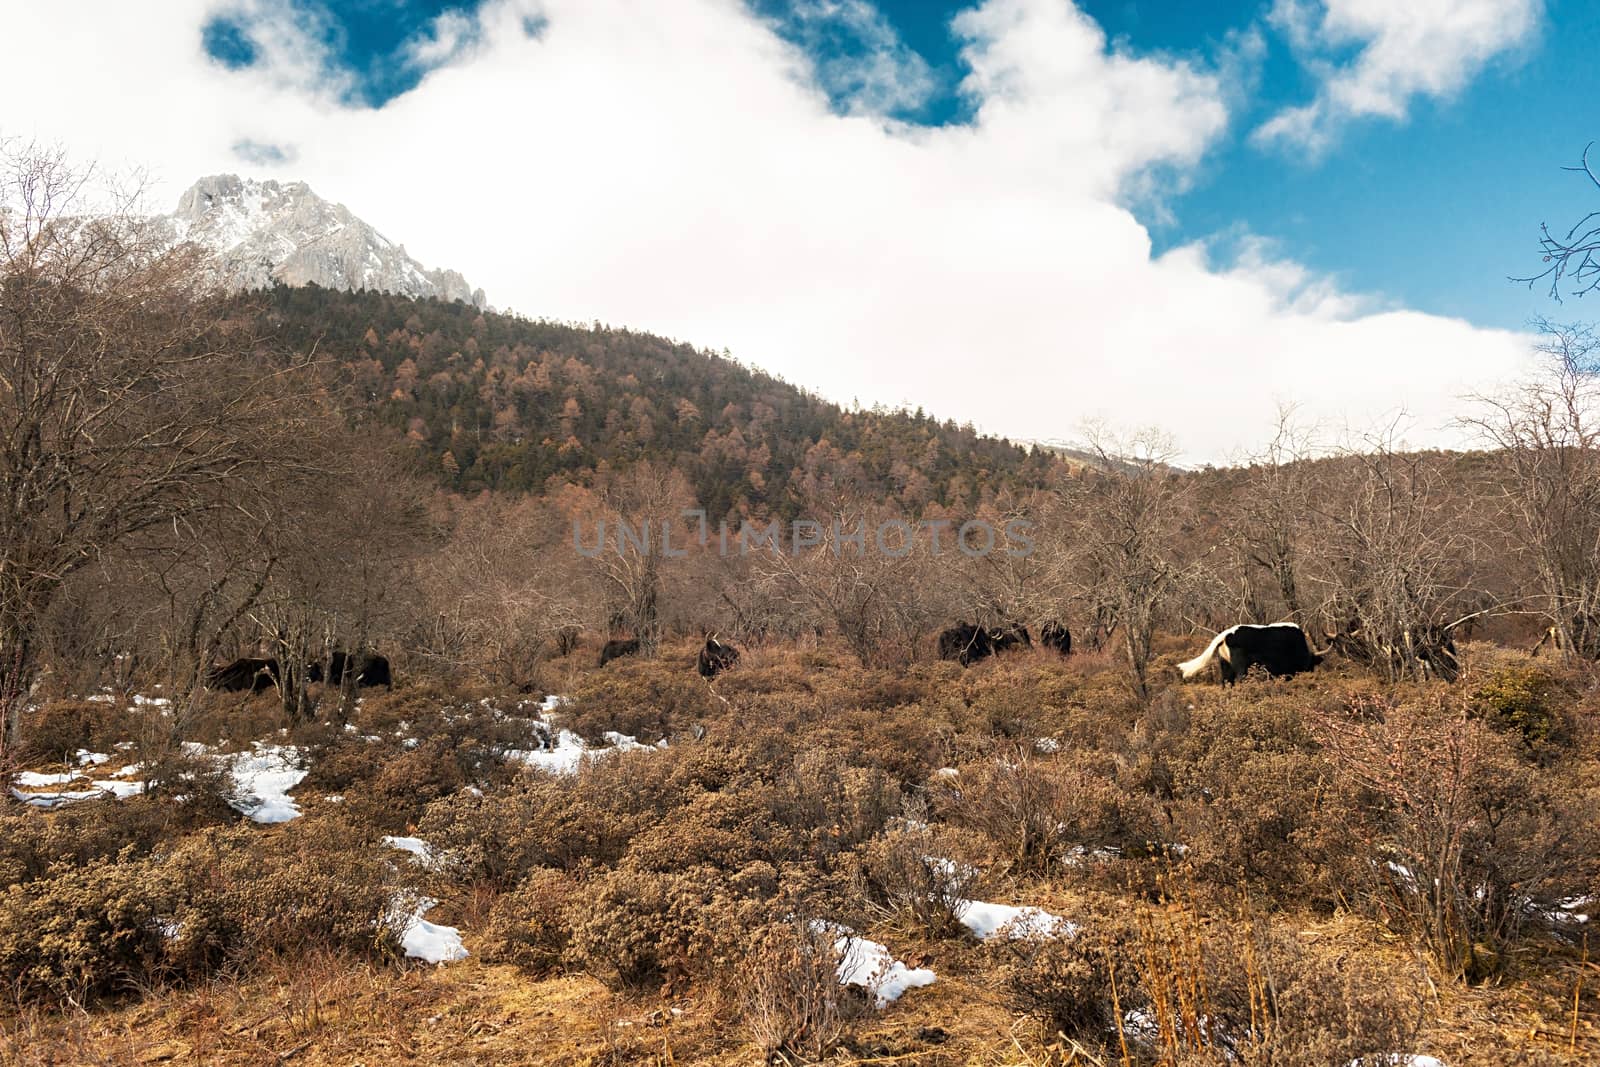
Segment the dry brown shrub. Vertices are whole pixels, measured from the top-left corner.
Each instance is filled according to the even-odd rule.
[[[1002,962],[999,978],[1009,1008],[1034,1018],[1042,1025],[1047,1038],[1061,1035],[1103,1047],[1113,1037],[1124,1013],[1143,1007],[1138,978],[1140,938],[1135,920],[1120,903],[1109,899],[1084,900],[1075,920],[1080,929],[1071,937],[1000,941],[993,952]]]
[[[460,883],[486,885],[496,890],[510,890],[539,867],[574,871],[587,864],[612,864],[620,860],[629,840],[644,821],[619,812],[591,790],[575,789],[572,783],[552,778],[531,776],[526,781],[477,795],[464,791],[434,801],[423,814],[416,832],[432,847],[446,873]]]
[[[262,955],[291,955],[311,949],[392,956],[397,932],[390,924],[400,917],[392,914],[399,874],[386,853],[341,818],[308,816],[294,823],[292,831],[273,833],[250,825],[204,832],[184,840],[163,863],[162,870],[176,888],[177,903],[168,920],[176,934],[168,947],[168,960],[178,973],[201,974],[225,963],[249,966]]]
[[[721,705],[692,667],[662,660],[652,661],[631,659],[617,661],[602,671],[587,676],[568,693],[569,703],[560,710],[560,723],[592,744],[602,744],[604,732],[614,731],[637,738],[641,743],[652,744],[716,717]]]
[[[851,996],[838,980],[837,969],[841,958],[833,932],[810,922],[794,921],[765,926],[754,933],[750,950],[737,968],[738,1000],[744,1027],[769,1060],[778,1055],[799,1057],[803,1063],[821,1062],[840,1043],[861,1007],[861,999]]]
[[[911,924],[929,936],[940,938],[964,933],[959,918],[965,902],[975,897],[981,875],[978,867],[970,861],[983,847],[961,831],[915,825],[894,828],[866,843],[856,852],[854,870],[860,893],[869,906],[886,917]]]
[[[547,975],[560,967],[569,942],[569,930],[565,920],[566,910],[577,902],[584,891],[582,882],[569,873],[549,868],[536,868],[528,872],[515,888],[496,897],[489,911],[487,924],[483,934],[483,958],[489,962],[512,964],[534,975]]]
[[[80,1004],[91,999],[124,993],[155,981],[162,973],[166,946],[162,926],[172,911],[176,890],[157,859],[133,859],[130,850],[128,856],[96,859],[81,867],[59,866],[29,882],[9,886],[0,897],[0,979],[22,999],[51,998]]]
[[[23,744],[18,756],[24,765],[63,761],[76,766],[75,752],[82,749],[109,753],[117,742],[136,740],[137,720],[128,714],[121,705],[111,702],[64,699],[46,702],[37,708],[23,711],[17,729]]]
[[[673,873],[620,869],[594,880],[582,898],[569,905],[566,915],[571,935],[569,954],[572,962],[617,989],[675,988],[696,982],[709,988],[742,958],[754,930],[774,918],[764,898],[739,892],[743,886],[763,887],[766,877],[728,879],[726,872],[713,868],[695,868]]]
[[[1316,1067],[1331,1063],[1384,1062],[1388,1056],[1410,1049],[1426,1015],[1426,978],[1413,963],[1393,964],[1364,944],[1367,954],[1351,953],[1348,942],[1323,948],[1303,943],[1295,934],[1247,914],[1236,920],[1202,920],[1192,908],[1173,905],[1139,912],[1139,1016],[1119,1036],[1164,1062],[1229,1063]]]
[[[1426,942],[1446,971],[1480,980],[1503,969],[1523,928],[1540,916],[1557,912],[1563,899],[1589,891],[1596,881],[1600,833],[1591,814],[1600,795],[1589,775],[1531,764],[1513,743],[1473,715],[1468,692],[1448,691],[1389,707],[1355,721],[1320,718],[1314,725],[1339,776],[1364,793],[1361,831],[1370,844],[1364,862],[1352,868],[1351,895],[1378,916]]]
[[[1080,846],[1096,847],[1106,845],[1143,850],[1157,835],[1154,810],[1148,799],[1117,786],[1112,763],[1092,753],[1065,753],[1057,757],[1037,757],[1029,745],[980,761],[960,765],[957,778],[945,782],[931,795],[936,813],[949,824],[979,832],[994,842],[1000,857],[1016,872],[1046,872]]]
[[[1359,851],[1360,834],[1351,821],[1352,799],[1344,781],[1320,751],[1303,721],[1300,701],[1267,687],[1240,685],[1228,691],[1198,696],[1184,735],[1177,740],[1167,760],[1175,796],[1171,809],[1179,837],[1188,849],[1186,860],[1202,881],[1230,889],[1246,884],[1272,898],[1331,904],[1344,880],[1347,860]]]
[[[0,808],[0,885],[11,885],[43,877],[53,865],[82,866],[122,854],[138,857],[148,854],[166,841],[204,826],[217,824],[237,818],[216,792],[198,791],[179,801],[169,795],[139,795],[123,799],[88,800],[51,811],[14,807]]]
[[[852,766],[843,753],[823,748],[807,748],[796,755],[770,791],[770,810],[773,819],[780,825],[800,834],[810,855],[819,859],[855,847],[875,835],[903,805],[903,794],[886,772],[872,767]]]
[[[735,871],[755,861],[771,862],[792,852],[788,832],[769,817],[769,809],[760,790],[748,788],[697,794],[659,819],[646,821],[633,838],[623,859],[624,865],[637,870],[668,872],[691,867]]]

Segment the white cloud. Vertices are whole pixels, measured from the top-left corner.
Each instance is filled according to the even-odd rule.
[[[200,55],[198,29],[209,5],[193,0],[134,14],[119,0],[103,0],[92,14],[27,4],[20,39],[54,42],[0,68],[0,98],[30,101],[3,132],[47,134],[90,156],[158,164],[174,199],[196,175],[239,167],[229,148],[242,141],[294,145],[298,159],[253,173],[302,179],[397,238],[425,263],[459,268],[499,306],[575,321],[598,319],[720,348],[836,399],[916,404],[1020,438],[1070,438],[1087,418],[1171,429],[1191,459],[1219,458],[1264,439],[1280,398],[1299,401],[1305,416],[1364,426],[1403,405],[1417,416],[1416,441],[1439,441],[1459,395],[1513,372],[1527,339],[1406,310],[1378,310],[1258,244],[1225,265],[1196,245],[1156,256],[1128,198],[1179,180],[1226,131],[1228,89],[1219,75],[1179,61],[1110,52],[1100,27],[1064,0],[991,0],[957,18],[976,116],[970,125],[933,129],[900,125],[868,112],[837,113],[807,73],[814,64],[735,0],[685,0],[645,6],[621,0],[496,0],[482,11],[475,45],[382,109],[345,108],[281,75],[223,71]]]
[[[458,58],[475,40],[477,28],[476,20],[464,12],[453,10],[446,10],[435,18],[429,27],[406,42],[402,49],[406,61],[419,68],[428,69]]]
[[[1537,30],[1543,6],[1539,0],[1276,0],[1268,21],[1281,30],[1321,84],[1314,100],[1280,111],[1254,133],[1256,143],[1294,146],[1316,154],[1325,151],[1342,126],[1351,120],[1373,117],[1404,121],[1414,97],[1446,98],[1460,91],[1488,62],[1528,44]],[[1355,49],[1353,58],[1341,63],[1332,56]]]

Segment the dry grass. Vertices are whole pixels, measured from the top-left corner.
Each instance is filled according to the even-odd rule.
[[[826,642],[756,648],[710,686],[693,675],[688,640],[654,660],[581,667],[582,649],[555,666],[575,699],[567,723],[593,739],[611,728],[669,742],[665,750],[610,756],[569,779],[541,779],[502,760],[506,748],[531,747],[540,728],[524,696],[422,685],[368,698],[353,717],[354,733],[310,723],[294,732],[314,771],[300,791],[307,818],[278,827],[217,831],[230,816],[209,806],[199,818],[162,799],[5,814],[0,872],[17,892],[97,862],[177,897],[209,884],[205,920],[244,948],[235,924],[270,925],[270,945],[168,959],[173,948],[145,942],[141,988],[109,984],[81,1003],[11,981],[0,1015],[0,1064],[639,1064],[859,1063],[1052,1067],[1068,1064],[1336,1063],[1378,1050],[1434,1053],[1449,1064],[1600,1062],[1600,974],[1580,935],[1527,920],[1478,930],[1474,972],[1373,890],[1369,857],[1417,841],[1461,846],[1458,892],[1471,900],[1474,872],[1531,871],[1552,896],[1600,889],[1582,804],[1600,780],[1593,680],[1497,651],[1458,687],[1386,686],[1341,669],[1294,681],[1168,688],[1136,705],[1109,658],[1020,652],[963,671],[948,663],[869,671]],[[439,968],[396,962],[390,949],[341,934],[298,948],[294,914],[269,915],[276,899],[324,900],[316,877],[346,868],[374,893],[398,876],[441,900],[429,919],[460,926],[472,957]],[[792,915],[846,922],[939,978],[880,1012],[826,982],[827,967],[781,930]],[[953,918],[961,896],[1044,907],[1085,927],[1080,939],[1047,947],[975,941]],[[1436,787],[1380,775],[1370,754],[1391,751],[1389,768],[1428,763],[1459,720],[1475,748],[1456,770],[1463,802],[1441,809]],[[52,718],[55,743],[114,738],[118,724],[81,705]],[[427,872],[377,843],[379,834],[409,831],[453,852],[452,861]],[[1561,801],[1537,818],[1506,799],[1533,787]],[[243,839],[255,840],[278,889],[256,887]],[[975,871],[952,880],[922,861],[937,853]],[[205,865],[205,840],[226,840],[231,858]],[[1483,828],[1514,817],[1531,829],[1508,838]],[[1148,1026],[1116,1026],[1136,1009]]]

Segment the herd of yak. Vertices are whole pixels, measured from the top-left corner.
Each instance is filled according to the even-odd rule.
[[[317,660],[306,665],[304,675],[306,682],[340,685],[348,681],[359,687],[381,686],[392,688],[392,675],[388,658],[374,653],[349,653],[333,651],[325,664]],[[277,658],[239,658],[223,667],[212,669],[207,676],[208,688],[227,691],[259,693],[277,687],[281,682],[281,668]]]
[[[1193,678],[1215,662],[1225,683],[1231,683],[1257,666],[1274,676],[1285,677],[1314,669],[1326,653],[1313,650],[1302,628],[1293,622],[1264,625],[1239,624],[1218,633],[1200,655],[1179,665],[1183,679]],[[994,626],[960,623],[940,633],[937,644],[939,658],[969,666],[983,659],[1014,648],[1031,647],[1034,642],[1026,626],[1018,624]],[[303,677],[310,683],[353,684],[358,687],[393,686],[389,660],[374,653],[349,654],[335,650],[326,662],[307,663]],[[241,692],[262,692],[280,685],[280,661],[270,658],[242,658],[210,672],[206,683],[213,689]],[[739,649],[708,634],[695,662],[698,673],[708,680],[737,664]],[[1040,627],[1039,644],[1062,655],[1071,654],[1071,635],[1065,624],[1052,620]],[[598,665],[641,653],[641,642],[635,638],[610,639],[602,649]]]
[[[1224,684],[1230,684],[1257,666],[1272,676],[1287,677],[1316,668],[1327,652],[1313,650],[1300,625],[1284,622],[1267,625],[1240,624],[1219,632],[1200,655],[1179,665],[1183,679],[1193,678],[1215,662]],[[937,644],[939,658],[958,662],[964,667],[1011,649],[1033,646],[1034,641],[1027,627],[1018,623],[995,626],[960,623],[940,633]],[[738,662],[739,650],[710,634],[697,657],[697,672],[709,680]],[[1064,656],[1071,654],[1071,635],[1065,624],[1052,620],[1040,627],[1039,644]],[[638,639],[622,638],[609,640],[601,651],[599,666],[641,652]]]

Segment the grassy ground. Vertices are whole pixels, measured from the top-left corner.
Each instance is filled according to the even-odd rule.
[[[1593,680],[1484,645],[1470,650],[1471,673],[1455,686],[1386,687],[1341,666],[1290,682],[1173,686],[1137,702],[1110,657],[1022,653],[964,671],[947,663],[868,672],[831,647],[755,649],[711,687],[693,675],[687,644],[656,660],[593,668],[589,649],[550,666],[547,688],[572,696],[559,721],[598,747],[609,729],[667,748],[606,755],[568,779],[533,775],[506,753],[538,744],[538,710],[515,697],[419,680],[363,702],[350,725],[307,723],[278,738],[269,701],[217,701],[184,737],[212,743],[254,732],[299,746],[311,770],[294,794],[306,815],[278,826],[244,825],[193,776],[189,792],[0,814],[0,961],[10,992],[0,1014],[0,1064],[599,1064],[895,1063],[941,1065],[1348,1063],[1356,1054],[1429,1053],[1449,1064],[1600,1063],[1600,979],[1580,924],[1529,916],[1595,889]],[[792,953],[795,915],[845,922],[939,978],[877,1011],[858,993],[809,978]],[[469,958],[437,966],[405,960],[374,920],[397,885],[438,898],[428,919],[460,928]],[[1047,944],[975,939],[930,899],[942,895],[1040,907],[1080,925],[1078,937]],[[57,752],[149,741],[153,716],[66,703],[44,709],[33,725]],[[415,833],[453,858],[427,871],[378,839]],[[920,859],[937,852],[970,879],[949,886]],[[1509,911],[1488,904],[1501,891],[1526,899]],[[1437,875],[1458,894],[1416,891]],[[1436,844],[1450,863],[1425,867]]]

